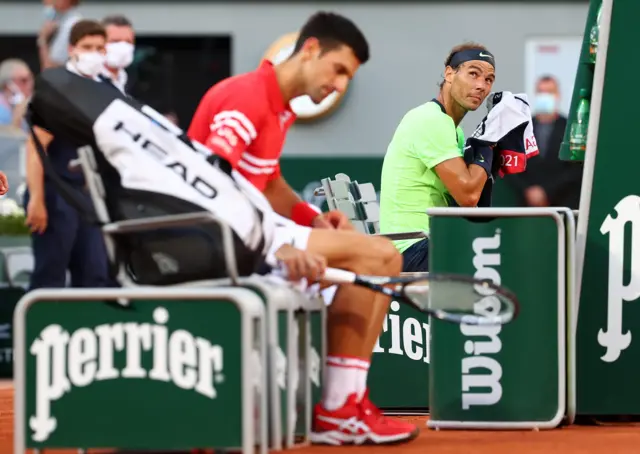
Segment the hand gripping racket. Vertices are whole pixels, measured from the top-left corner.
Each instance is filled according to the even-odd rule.
[[[339,284],[350,283],[377,291],[410,305],[427,314],[438,319],[454,323],[476,325],[497,325],[509,323],[516,318],[519,312],[519,303],[515,294],[504,287],[496,285],[489,281],[462,275],[448,274],[417,273],[396,277],[372,276],[358,275],[352,272],[333,268],[326,268],[323,280]]]

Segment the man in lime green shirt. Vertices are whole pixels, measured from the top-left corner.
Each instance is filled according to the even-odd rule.
[[[380,213],[380,233],[394,233],[420,230],[429,232],[429,218],[426,213],[427,208],[449,206],[454,199],[458,206],[472,207],[476,206],[485,183],[491,173],[493,154],[491,149],[485,148],[478,151],[469,165],[463,157],[465,140],[463,132],[459,125],[465,114],[478,108],[490,92],[495,78],[495,58],[484,46],[472,42],[454,47],[445,61],[445,75],[437,97],[409,111],[400,122],[388,147],[384,160],[381,178]],[[395,245],[404,256],[404,271],[428,271],[428,239],[396,240]]]

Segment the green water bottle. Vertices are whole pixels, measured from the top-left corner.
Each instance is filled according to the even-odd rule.
[[[588,98],[589,94],[588,90],[583,88],[579,93],[580,99],[578,105],[574,122],[571,124],[569,142],[569,146],[571,154],[571,160],[584,160],[586,148],[590,105]]]
[[[598,9],[597,17],[595,22],[591,28],[590,32],[590,36],[589,57],[591,63],[595,63],[597,56],[598,47],[599,39],[599,35],[602,12],[602,2]]]

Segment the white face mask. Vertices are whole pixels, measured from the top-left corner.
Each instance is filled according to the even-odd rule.
[[[50,21],[55,19],[57,14],[55,7],[52,5],[48,5],[43,7],[43,15],[45,19],[46,20]]]
[[[10,82],[8,86],[9,89],[11,93],[11,95],[8,101],[9,101],[10,105],[15,106],[21,103],[25,100],[25,97],[21,90],[12,82]]]
[[[111,68],[118,69],[122,69],[128,67],[133,61],[135,48],[133,44],[124,41],[120,41],[106,44],[106,65]]]
[[[539,93],[535,95],[534,109],[535,113],[540,114],[553,114],[556,110],[556,106],[557,102],[556,98],[553,94],[547,93]]]
[[[104,55],[98,52],[82,52],[75,55],[75,65],[78,71],[83,75],[89,77],[95,77],[103,71],[105,60]]]

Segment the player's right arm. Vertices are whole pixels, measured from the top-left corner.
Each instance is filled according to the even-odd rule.
[[[413,147],[416,154],[427,167],[436,173],[451,195],[461,207],[475,207],[477,204],[488,176],[488,172],[482,166],[475,163],[467,165],[460,153],[456,139],[457,137],[455,125],[450,117],[438,117],[436,121],[426,123],[421,115],[409,115],[404,119],[409,122],[410,130],[414,131]],[[488,169],[491,169],[492,152],[486,154]]]
[[[29,193],[29,202],[27,207],[26,220],[26,224],[30,227],[32,232],[42,233],[46,230],[48,218],[45,203],[44,178],[44,173],[41,160],[36,150],[36,146],[33,137],[29,135],[26,145],[26,180]],[[52,135],[44,129],[34,126],[34,132],[46,152],[49,145],[53,139]]]
[[[236,87],[225,87],[225,90],[215,90],[207,94],[205,98],[194,114],[194,121],[188,133],[189,137],[200,142],[217,155],[228,161],[235,170],[247,164],[243,158],[245,151],[257,138],[261,120],[261,111],[244,92],[239,91]]]
[[[484,168],[476,164],[467,165],[463,158],[457,157],[445,161],[435,166],[435,171],[449,192],[461,207],[476,207],[488,176]]]

